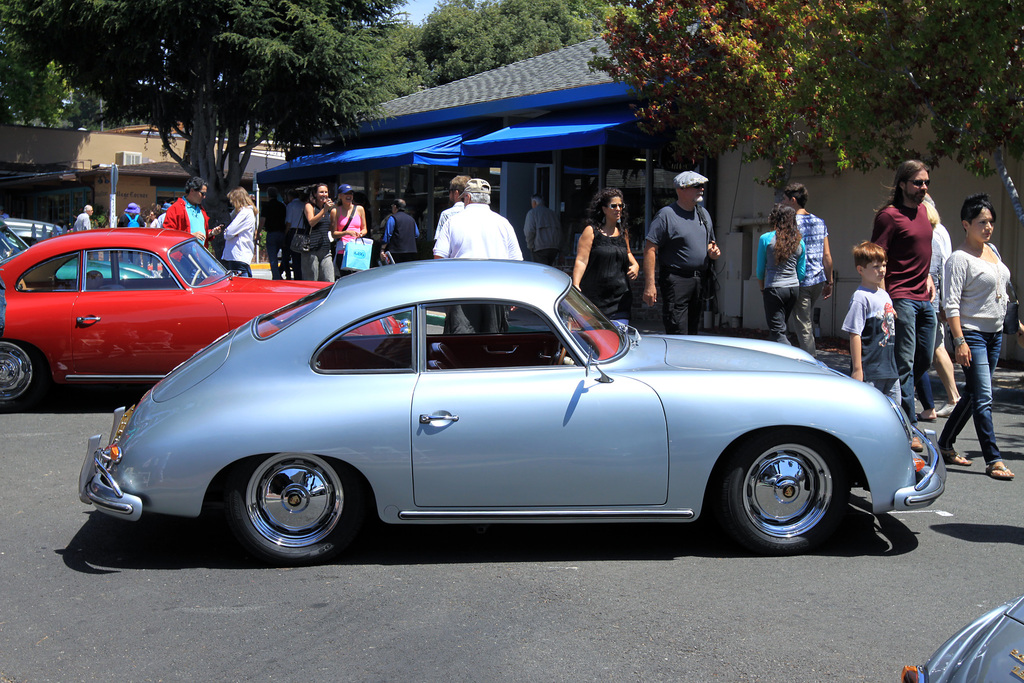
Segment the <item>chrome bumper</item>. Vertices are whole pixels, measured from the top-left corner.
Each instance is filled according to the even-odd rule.
[[[88,442],[86,456],[80,472],[78,487],[80,500],[86,504],[92,504],[101,512],[131,521],[137,521],[142,515],[142,501],[139,497],[123,492],[107,468],[101,446],[101,435],[93,435]],[[114,413],[114,427],[111,434],[112,443],[125,410],[121,408]]]
[[[927,465],[916,473],[916,481],[914,485],[898,489],[895,494],[894,501],[894,510],[916,509],[929,505],[943,494],[946,475],[945,465],[934,443],[935,433],[932,429],[923,432],[914,426],[913,430],[925,445],[926,451],[922,456]]]

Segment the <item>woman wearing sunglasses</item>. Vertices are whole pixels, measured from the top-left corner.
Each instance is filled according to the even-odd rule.
[[[572,276],[573,284],[611,320],[624,325],[629,325],[632,302],[631,281],[637,278],[640,266],[630,251],[628,231],[626,227],[628,218],[622,192],[615,188],[606,188],[594,196],[588,210],[588,223],[580,237]]]

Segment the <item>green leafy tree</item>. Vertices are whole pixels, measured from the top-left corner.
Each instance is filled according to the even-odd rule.
[[[62,117],[68,89],[59,71],[54,64],[43,64],[34,67],[26,52],[16,43],[9,42],[7,27],[0,23],[0,124],[29,124],[35,122],[44,125],[55,125]]]
[[[226,191],[237,185],[253,148],[270,137],[285,148],[305,146],[327,134],[342,134],[373,113],[379,101],[376,92],[386,77],[379,67],[383,30],[390,25],[395,0],[211,0],[202,4],[181,0],[4,0],[2,18],[9,34],[41,61],[57,61],[70,84],[90,91],[103,98],[107,117],[149,122],[157,128],[169,154],[188,172],[205,177],[211,185],[207,208],[221,209]],[[176,154],[168,144],[174,135],[185,139],[184,154]],[[159,27],[156,31],[141,30],[143,25]]]
[[[846,131],[843,162],[859,169],[891,164],[911,154],[932,162],[949,157],[979,176],[998,174],[1014,206],[1019,220],[1024,224],[1024,213],[1015,185],[1006,168],[1005,158],[1022,158],[1024,148],[1024,2],[987,3],[956,0],[881,0],[846,4],[832,16],[823,32],[832,38],[837,58],[832,63],[832,96],[838,100],[842,93],[872,93],[866,97],[847,97],[843,107],[833,107],[834,124]],[[916,150],[911,147],[912,134],[921,127],[931,132],[926,149]]]
[[[427,69],[425,84],[430,87],[447,83],[568,46],[596,36],[596,24],[605,6],[591,0],[571,2],[564,0],[448,0],[439,4],[424,22],[419,47]]]

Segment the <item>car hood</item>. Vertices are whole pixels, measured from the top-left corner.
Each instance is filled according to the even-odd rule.
[[[926,665],[927,683],[972,683],[976,681],[1021,681],[1014,671],[1024,669],[1024,596],[988,612],[968,625],[942,645],[933,655]]]
[[[665,363],[673,367],[684,369],[732,372],[795,372],[813,374],[831,373],[828,369],[800,349],[774,342],[726,337],[684,337],[664,336],[653,338],[663,340],[666,346]],[[645,341],[652,338],[645,336]]]
[[[279,294],[291,294],[298,298],[314,291],[330,285],[330,283],[318,282],[273,280],[265,280],[257,278],[234,276],[222,280],[207,287],[201,287],[196,290],[206,293],[251,293],[255,294],[272,292]]]

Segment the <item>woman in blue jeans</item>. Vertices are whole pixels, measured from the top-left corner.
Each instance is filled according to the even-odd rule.
[[[948,420],[939,438],[940,453],[948,464],[968,466],[972,462],[956,451],[954,444],[957,436],[972,416],[986,466],[986,473],[994,479],[1011,480],[1015,476],[1004,464],[996,442],[992,419],[992,378],[1001,348],[1003,321],[1007,304],[1007,284],[1010,278],[1009,269],[1001,262],[998,252],[989,244],[994,230],[995,211],[987,194],[974,194],[966,199],[961,210],[961,218],[966,240],[952,254],[945,264],[943,281],[945,310],[955,349],[955,362],[962,366],[966,379],[966,388]],[[1019,341],[1024,337],[1024,328],[1018,321],[1016,333]]]
[[[796,225],[796,211],[788,205],[776,204],[769,217],[769,223],[773,230],[761,236],[758,247],[756,273],[761,288],[770,340],[789,345],[787,334],[788,319],[794,308],[798,297],[800,281],[804,279],[806,266],[806,251],[803,239]]]

